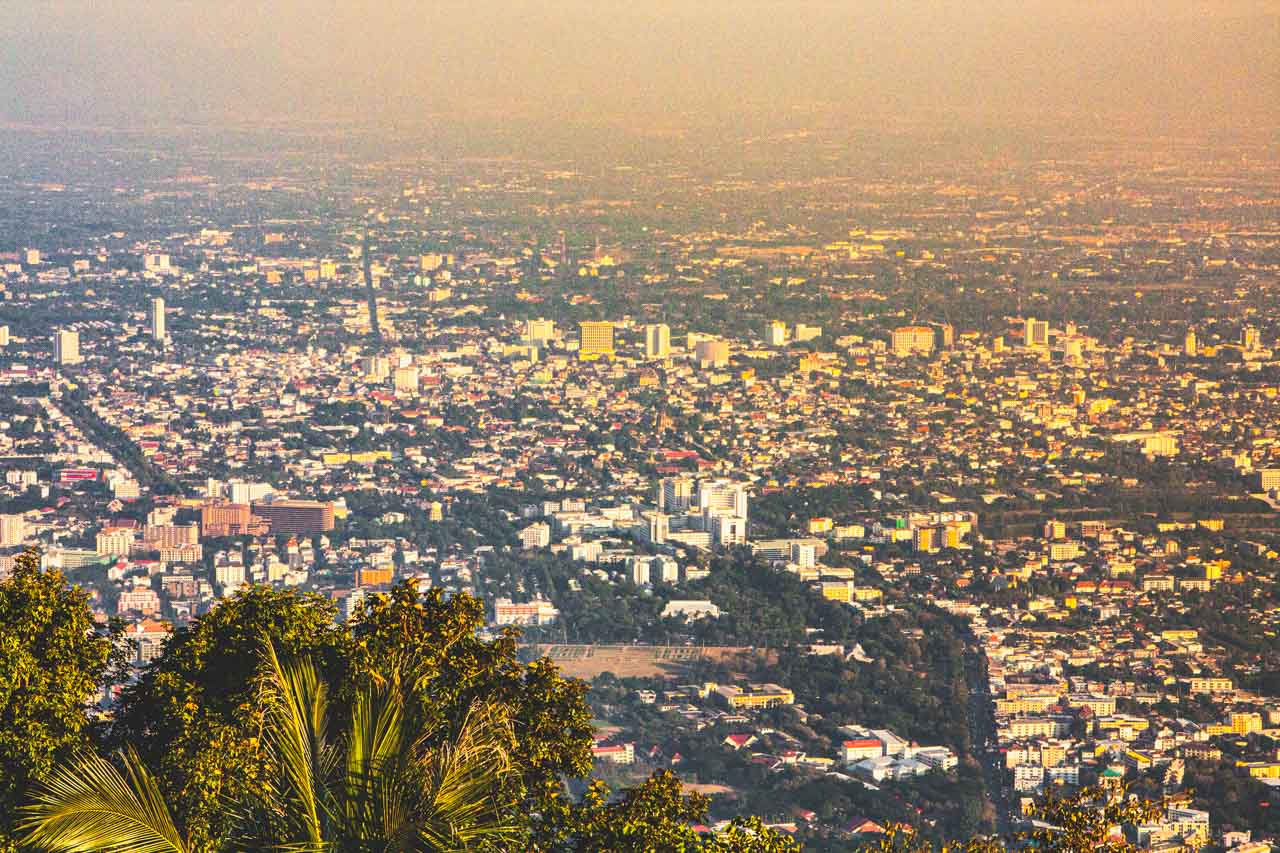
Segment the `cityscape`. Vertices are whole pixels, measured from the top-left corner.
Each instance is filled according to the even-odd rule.
[[[238,121],[128,127],[11,122],[0,131],[0,760],[17,781],[0,792],[0,850],[262,849],[230,833],[236,776],[268,779],[282,753],[266,747],[296,656],[315,658],[343,726],[360,716],[358,696],[428,677],[380,668],[412,656],[388,639],[419,628],[441,706],[430,719],[459,739],[478,708],[503,707],[517,769],[475,768],[493,812],[533,814],[533,825],[398,848],[403,850],[912,850],[975,839],[1056,837],[1055,802],[1083,802],[1101,833],[1080,849],[1267,853],[1280,839],[1280,157],[1274,124],[1237,122],[1224,132],[1059,129],[1031,122],[998,134],[882,116],[872,127],[820,108],[797,108],[779,119],[707,126],[606,125],[534,138],[493,119],[388,126]],[[31,804],[29,789],[77,755],[125,767],[140,754],[169,798],[185,847],[95,846]],[[669,818],[701,848],[624,835],[631,795],[677,779],[690,810]],[[69,685],[73,645],[104,637],[85,689],[58,713],[28,690],[28,667]],[[24,586],[50,577],[88,621],[68,640]],[[603,789],[594,823],[550,828],[555,802],[586,809]],[[26,702],[33,720],[72,713],[66,737],[17,725]],[[167,741],[165,713],[186,720]]]

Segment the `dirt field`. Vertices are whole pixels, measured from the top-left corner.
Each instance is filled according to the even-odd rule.
[[[577,678],[590,679],[604,672],[610,672],[619,677],[652,677],[661,676],[678,677],[686,665],[698,660],[722,662],[731,667],[747,658],[773,655],[769,650],[746,647],[654,646],[640,645],[604,645],[538,644],[524,647],[523,652],[529,658],[547,656],[558,664],[564,674]]]

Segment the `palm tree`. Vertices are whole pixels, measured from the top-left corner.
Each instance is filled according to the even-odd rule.
[[[375,681],[355,691],[346,726],[336,726],[328,687],[313,660],[281,661],[270,643],[264,644],[263,695],[269,711],[263,746],[277,770],[273,783],[250,803],[235,804],[244,816],[240,837],[224,840],[227,849],[267,849],[293,853],[469,851],[498,849],[514,839],[519,827],[496,793],[515,771],[508,756],[513,736],[509,720],[494,706],[477,704],[449,733],[427,729],[416,699],[424,674],[411,665],[393,666],[391,678]],[[38,787],[33,803],[25,808],[25,843],[32,849],[73,853],[189,853],[191,847],[164,800],[160,786],[131,749],[118,754],[120,768],[95,754],[84,755],[57,770]]]

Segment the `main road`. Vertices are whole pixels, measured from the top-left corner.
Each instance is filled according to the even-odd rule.
[[[1010,806],[1005,787],[1005,774],[997,741],[994,707],[990,695],[986,657],[975,638],[971,637],[970,651],[966,655],[966,671],[969,699],[966,711],[973,753],[981,765],[987,797],[996,812],[996,832],[1003,836],[1009,831]]]

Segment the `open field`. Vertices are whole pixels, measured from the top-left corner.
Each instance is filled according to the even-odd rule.
[[[731,667],[747,658],[773,655],[769,650],[750,647],[734,647],[562,644],[532,644],[522,649],[524,655],[530,657],[550,657],[566,675],[578,678],[589,679],[608,671],[619,677],[650,677],[679,675],[687,665],[697,661],[709,661],[723,663]]]

